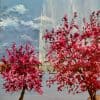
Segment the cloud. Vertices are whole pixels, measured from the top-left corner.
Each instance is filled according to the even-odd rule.
[[[41,24],[40,23],[36,23],[31,20],[27,21],[22,20],[16,17],[8,17],[6,18],[1,18],[0,25],[1,28],[5,29],[5,27],[9,26],[17,28],[21,25],[22,26],[24,26],[32,28],[34,31],[34,29],[38,29],[39,31],[40,27]]]
[[[0,49],[3,49],[4,47],[8,47],[9,45],[10,44],[6,42],[4,43],[0,43]]]
[[[26,34],[22,34],[21,36],[20,34],[20,38],[23,40],[32,42],[33,40],[31,37]]]
[[[18,18],[14,17],[9,17],[5,19],[2,18],[1,20],[2,20],[0,23],[0,27],[6,28],[4,27],[8,26],[13,26],[17,27],[18,25],[18,20],[19,22]]]
[[[40,28],[40,24],[34,23],[34,22],[30,20],[31,21],[27,21],[21,20],[16,17],[8,17],[4,19],[2,17],[1,21],[2,20],[0,23],[0,27],[4,28],[8,26],[18,27],[20,25],[26,26],[31,28],[34,29],[39,29]]]
[[[46,16],[40,16],[32,20],[37,22],[40,23],[42,22],[40,21],[45,22],[54,23],[53,19],[50,18]]]
[[[32,21],[22,21],[24,20],[20,21],[21,24],[25,26],[28,26],[34,29],[39,29],[40,28],[40,24],[36,23],[35,23]]]
[[[10,8],[5,12],[7,13],[12,12],[16,12],[20,14],[24,14],[28,9],[26,9],[26,7],[24,5],[20,4],[15,6],[11,8]]]
[[[8,43],[6,42],[2,44],[2,47],[4,47],[8,46]]]

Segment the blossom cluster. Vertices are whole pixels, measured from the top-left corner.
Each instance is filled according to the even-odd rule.
[[[17,47],[16,44],[13,44],[11,48],[7,49],[7,56],[3,56],[1,60],[7,65],[7,68],[2,72],[2,76],[4,80],[4,88],[5,88],[7,92],[12,92],[20,90],[22,90],[24,86],[25,88],[25,89],[30,91],[30,90],[34,89],[33,90],[41,94],[43,92],[42,89],[42,72],[39,68],[40,63],[41,64],[38,59],[36,55],[35,51],[33,47],[30,43],[25,44],[27,45],[21,45]]]
[[[46,33],[44,36],[45,39],[48,44],[48,45],[47,52],[48,50],[47,57],[48,60],[51,64],[53,68],[54,66],[56,73],[56,74],[47,81],[47,83],[50,87],[55,81],[58,85],[58,91],[62,91],[63,89],[67,88],[69,92],[78,93],[85,91],[90,91],[88,92],[93,93],[97,90],[100,89],[100,47],[100,18],[99,20],[100,15],[100,11],[96,12],[92,12],[92,13],[90,16],[89,21],[86,21],[85,17],[83,20],[83,26],[79,25],[76,19],[78,18],[76,11],[71,21],[69,23],[69,20],[67,16],[64,16],[63,19],[63,24],[58,28],[56,28],[51,31],[46,31]]]

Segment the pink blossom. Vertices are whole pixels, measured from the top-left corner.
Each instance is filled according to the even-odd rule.
[[[51,32],[49,32],[52,37],[50,37],[46,38],[47,42],[49,42],[48,48],[49,47],[47,58],[48,60],[51,64],[54,69],[55,67],[55,69],[57,73],[47,81],[47,83],[50,87],[54,82],[56,82],[58,86],[58,90],[61,91],[62,91],[66,86],[69,92],[78,93],[86,91],[88,91],[91,93],[92,93],[100,89],[100,84],[99,80],[97,83],[97,79],[100,78],[100,44],[99,46],[100,40],[100,24],[97,19],[99,11],[97,14],[94,11],[90,16],[90,20],[88,23],[84,18],[83,24],[84,22],[84,25],[82,29],[80,29],[81,27],[77,24],[76,20],[77,14],[75,13],[73,18],[71,22],[69,24],[68,21],[68,17],[66,16],[64,16],[63,20],[63,24],[57,29],[53,29],[55,30],[52,34],[52,30]],[[73,31],[75,27],[77,30],[77,32],[72,33],[72,29]]]
[[[43,94],[42,87],[42,72],[39,68],[40,63],[41,64],[36,56],[35,51],[34,53],[34,49],[32,45],[28,43],[28,44],[22,46],[22,45],[18,47],[14,43],[10,49],[7,49],[7,57],[3,57],[2,60],[5,64],[8,64],[8,66],[4,72],[2,74],[4,81],[4,88],[5,88],[7,92],[14,92],[20,90],[22,90],[24,86],[26,89],[27,90],[32,90],[32,89],[37,92],[41,94],[42,92]]]

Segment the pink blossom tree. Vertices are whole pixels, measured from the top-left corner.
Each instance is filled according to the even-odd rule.
[[[44,36],[44,37],[47,42],[48,46],[47,51],[48,51],[47,56],[48,61],[50,62],[52,66],[55,70],[56,74],[53,76],[48,80],[47,81],[47,85],[52,86],[50,85],[55,83],[53,82],[56,82],[58,86],[58,91],[61,91],[66,88],[68,89],[68,92],[76,93],[80,93],[86,91],[89,93],[91,100],[96,100],[96,91],[100,89],[100,21],[99,19],[100,15],[100,11],[97,12],[93,12],[90,16],[89,21],[85,21],[87,20],[83,19],[83,26],[78,25],[78,23],[76,20],[78,17],[76,11],[70,23],[66,15],[63,19],[63,24],[58,28],[51,31],[49,31],[47,30],[45,35]]]
[[[1,74],[4,80],[4,88],[5,88],[7,92],[11,92],[12,93],[16,91],[22,90],[19,100],[23,100],[24,95],[25,91],[25,90],[29,91],[33,90],[39,93],[40,94],[42,94],[43,93],[42,88],[42,72],[39,68],[40,63],[41,64],[36,56],[36,54],[32,45],[28,43],[25,45],[21,45],[18,47],[17,48],[16,44],[13,44],[11,48],[7,49],[7,56],[3,56],[1,60],[2,60],[2,62],[6,65],[8,65],[8,67],[6,67],[6,68]]]

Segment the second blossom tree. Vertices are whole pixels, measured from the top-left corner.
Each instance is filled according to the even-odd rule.
[[[96,100],[96,91],[100,89],[100,18],[99,20],[100,15],[100,11],[96,12],[93,12],[90,16],[90,20],[88,23],[84,18],[83,21],[83,26],[78,25],[76,21],[77,17],[77,13],[74,13],[74,16],[71,22],[70,23],[66,15],[63,19],[63,24],[58,28],[51,31],[47,31],[45,35],[44,36],[48,44],[48,48],[47,49],[48,53],[47,56],[48,60],[56,71],[56,74],[47,81],[47,83],[50,87],[55,81],[57,83],[58,87],[58,91],[62,91],[63,89],[67,88],[69,92],[78,93],[85,92],[83,91],[88,91],[88,92],[90,96],[91,100]]]

